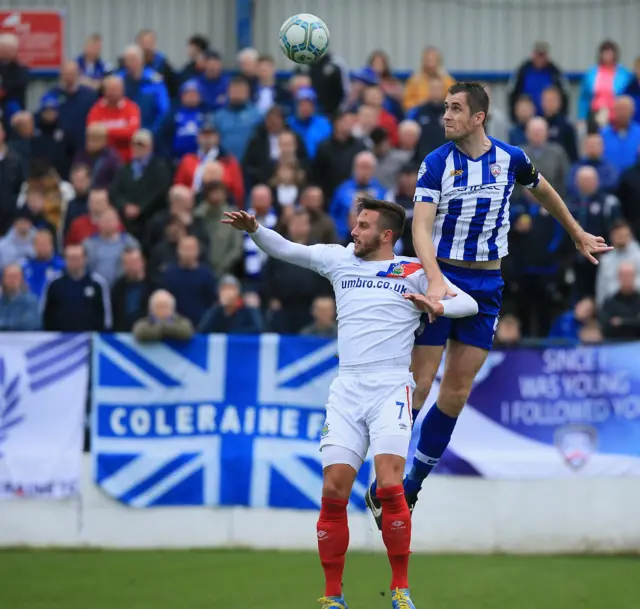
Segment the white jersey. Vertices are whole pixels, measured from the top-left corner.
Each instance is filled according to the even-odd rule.
[[[510,199],[516,182],[528,188],[535,188],[540,180],[538,172],[522,149],[491,138],[492,147],[478,159],[472,159],[460,151],[452,141],[428,154],[420,167],[414,199],[414,203],[432,203],[438,206],[433,228],[433,239],[437,258],[471,261],[483,261],[499,259],[508,254],[509,211]]]
[[[394,256],[393,260],[379,261],[365,261],[355,256],[352,243],[347,247],[336,245],[319,245],[307,246],[291,243],[273,231],[261,227],[251,236],[260,247],[273,256],[314,270],[331,281],[335,292],[338,318],[338,350],[341,366],[353,366],[377,363],[409,367],[414,340],[414,333],[419,326],[421,313],[412,302],[402,297],[405,293],[426,293],[427,279],[418,259]],[[457,296],[444,302],[446,316],[461,317],[477,313],[477,303],[467,294],[450,284]]]

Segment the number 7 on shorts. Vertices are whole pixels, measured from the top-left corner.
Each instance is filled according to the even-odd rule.
[[[402,417],[402,415],[404,411],[404,402],[400,401],[396,401],[396,405],[400,407],[400,409],[398,419],[399,421]]]

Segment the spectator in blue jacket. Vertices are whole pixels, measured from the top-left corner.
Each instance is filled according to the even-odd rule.
[[[635,164],[640,150],[640,124],[633,121],[635,110],[633,100],[625,95],[616,99],[614,103],[614,120],[601,131],[604,143],[604,157],[621,172]]]
[[[355,198],[364,194],[379,199],[393,200],[393,196],[374,178],[377,167],[377,160],[371,151],[364,151],[357,154],[354,160],[352,177],[341,184],[337,189],[333,197],[330,208],[330,215],[335,222],[338,236],[341,240],[346,240],[349,235],[349,214],[354,204]]]
[[[142,29],[136,37],[136,43],[141,49],[143,53],[145,67],[149,68],[161,75],[170,97],[172,98],[176,95],[178,86],[175,73],[166,56],[157,50],[157,35],[152,29]]]
[[[330,137],[332,132],[332,127],[331,123],[327,118],[316,113],[316,106],[317,96],[315,92],[312,88],[301,88],[296,93],[295,97],[297,104],[296,115],[288,119],[288,124],[291,129],[301,137],[305,145],[309,159],[314,159],[319,144]]]
[[[144,66],[142,50],[137,45],[131,45],[126,49],[123,57],[125,68],[117,74],[123,78],[125,89],[125,96],[136,103],[140,107],[142,127],[151,131],[156,137],[160,134],[163,123],[170,110],[170,102],[168,92],[162,77],[158,72]]]
[[[227,91],[230,80],[228,76],[223,73],[222,57],[216,50],[209,50],[204,53],[204,69],[202,73],[197,76],[203,102],[209,111],[215,111],[223,107],[227,101]]]
[[[572,197],[577,194],[576,177],[577,171],[584,166],[590,166],[597,170],[599,180],[600,188],[603,192],[611,194],[615,192],[617,188],[619,177],[619,171],[607,160],[603,157],[604,145],[602,137],[599,133],[594,133],[586,136],[583,145],[583,154],[581,158],[571,166],[567,180],[567,196]]]
[[[243,76],[235,76],[230,82],[228,92],[228,104],[214,114],[214,122],[220,134],[221,146],[241,162],[247,145],[256,128],[261,122],[263,118],[260,112],[250,100],[250,91],[248,81]]]
[[[624,94],[632,98],[635,104],[635,110],[634,121],[640,123],[640,57],[637,57],[634,63],[634,77],[630,82],[624,92]]]
[[[207,119],[207,111],[201,99],[199,82],[195,79],[191,79],[182,84],[180,88],[180,98],[177,106],[166,122],[166,137],[172,158],[178,163],[186,154],[194,154],[198,152],[198,134]]]
[[[537,115],[542,115],[543,111],[542,102],[542,94],[544,90],[552,86],[557,88],[561,96],[560,113],[566,114],[568,106],[568,85],[557,65],[551,59],[549,53],[550,49],[548,43],[544,41],[538,41],[534,45],[530,59],[521,64],[512,77],[509,86],[509,99],[510,111],[512,120],[516,121],[515,106],[518,99],[524,94],[528,95],[534,103]]]
[[[25,285],[21,268],[16,264],[10,264],[4,268],[2,276],[2,287],[0,295],[0,331],[35,331],[40,329],[41,323],[39,311],[38,300],[34,294],[30,293]]]
[[[102,83],[102,79],[112,70],[111,66],[104,62],[101,57],[102,47],[102,36],[98,33],[93,33],[87,39],[84,46],[83,53],[77,57],[77,63],[80,71],[82,83],[96,90],[100,88]]]
[[[198,332],[205,334],[213,333],[234,334],[255,334],[260,333],[262,324],[258,310],[245,304],[241,295],[241,288],[239,280],[231,275],[225,275],[219,280],[218,297],[219,304],[210,308],[204,315],[198,327]]]
[[[79,67],[77,61],[66,61],[62,67],[60,77],[60,83],[48,91],[46,96],[56,98],[59,105],[59,119],[60,127],[69,135],[75,150],[83,150],[85,143],[85,135],[86,119],[91,108],[97,100],[97,92],[89,86],[81,84]]]
[[[62,258],[55,253],[52,236],[49,230],[39,230],[34,237],[33,243],[34,255],[23,261],[22,268],[25,280],[31,292],[39,299],[43,292],[46,283],[50,281],[62,271],[64,267],[64,262]]]
[[[180,84],[197,77],[204,71],[205,54],[209,49],[209,41],[207,37],[199,34],[195,34],[188,39],[187,44],[187,53],[189,60],[179,73],[178,80]]]

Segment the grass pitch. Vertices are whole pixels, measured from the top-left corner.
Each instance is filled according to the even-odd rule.
[[[297,609],[317,607],[315,602],[322,592],[322,575],[317,556],[311,553],[235,551],[43,551],[9,550],[0,552],[0,609]],[[413,555],[411,573],[412,593],[417,609],[639,609],[640,557],[587,557],[435,556]],[[389,570],[384,553],[374,555],[353,553],[348,556],[345,577],[345,596],[351,609],[374,609],[392,606],[389,593],[383,598],[379,592],[389,587]]]

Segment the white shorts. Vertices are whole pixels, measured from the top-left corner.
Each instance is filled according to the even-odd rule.
[[[370,445],[374,456],[380,454],[391,454],[406,457],[411,437],[412,427],[411,401],[414,384],[412,376],[407,369],[393,369],[358,372],[341,373],[332,383],[326,408],[327,412],[326,422],[321,434],[320,450],[327,446],[335,446],[347,449],[359,457],[361,464],[365,459]],[[332,464],[323,459],[324,467]]]

